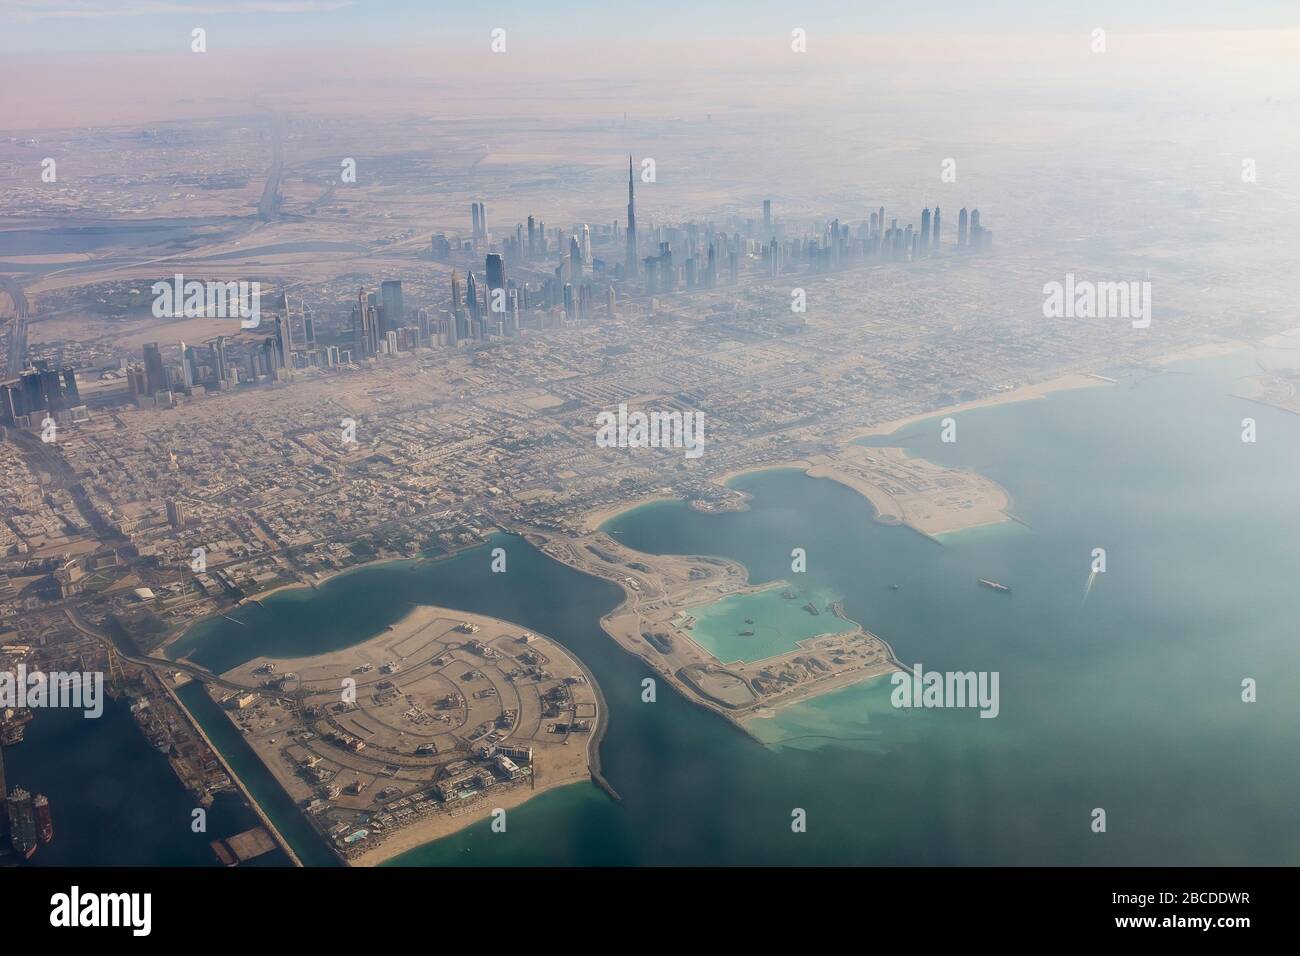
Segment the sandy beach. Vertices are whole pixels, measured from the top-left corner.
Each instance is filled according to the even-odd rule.
[[[594,741],[605,717],[594,679],[572,653],[550,639],[511,622],[430,605],[415,605],[402,619],[360,643],[320,654],[293,658],[258,657],[224,672],[223,678],[249,688],[281,674],[287,683],[276,693],[264,693],[224,711],[275,779],[299,806],[308,806],[329,787],[328,805],[312,818],[335,837],[352,830],[361,834],[353,846],[323,837],[345,851],[349,865],[373,865],[489,817],[494,809],[516,806],[547,789],[593,779]],[[491,762],[471,753],[495,743],[529,753],[519,759],[525,770],[504,779],[491,769],[480,770],[492,782],[434,803],[429,795],[457,766],[491,768]],[[572,728],[576,720],[591,725],[583,731],[556,730],[557,726]],[[563,687],[568,704],[547,703]],[[350,704],[340,692],[350,681],[354,689]],[[222,689],[219,699],[235,699]]]
[[[1039,383],[1021,386],[986,398],[958,404],[934,411],[920,413],[880,424],[865,430],[853,432],[852,438],[871,437],[890,434],[905,426],[918,422],[968,411],[1024,401],[1037,400],[1059,391],[1099,387],[1108,383],[1096,377],[1080,373],[1070,373]]]
[[[581,523],[581,527],[584,533],[596,532],[606,522],[624,513],[646,505],[659,502],[681,500],[674,496],[661,494],[652,494],[631,499],[625,502],[611,504],[588,513]]]
[[[611,518],[647,504],[677,499],[668,494],[654,493],[592,509],[582,521],[583,537],[562,541],[547,536],[547,551],[554,558],[621,585],[626,600],[600,622],[604,631],[627,651],[642,658],[689,697],[749,733],[747,723],[795,704],[894,670],[897,666],[889,646],[860,627],[850,635],[824,636],[776,658],[750,664],[719,662],[672,623],[679,611],[701,601],[750,590],[745,571],[729,562],[710,567],[707,578],[696,582],[691,573],[697,558],[644,556],[652,572],[636,574],[637,588],[630,587],[626,561],[603,562],[578,545],[597,534],[606,550],[622,551],[622,545],[597,530]],[[902,449],[854,444],[855,437],[888,435],[912,423],[970,410],[1042,398],[1060,390],[1098,387],[1108,382],[1098,377],[1073,373],[978,400],[881,423],[866,430],[835,436],[841,447],[827,454],[736,469],[712,479],[723,484],[741,475],[781,468],[799,468],[812,477],[833,479],[867,498],[882,520],[904,524],[929,537],[1009,519],[1009,494],[990,479],[907,456]],[[590,779],[600,734],[593,734],[576,752],[541,762],[529,783],[497,788],[457,813],[434,812],[389,833],[382,843],[352,854],[351,865],[372,866],[487,819],[493,809],[517,807],[541,792]],[[378,662],[396,653],[394,648],[426,639],[416,637],[442,618],[472,617],[442,608],[419,608],[388,632],[348,649],[314,658],[278,662],[283,668],[299,670],[308,682],[327,673],[334,682],[360,660]],[[850,654],[852,663],[827,675],[803,674],[795,686],[756,698],[752,683],[765,668],[795,668],[804,655]],[[303,790],[292,768],[259,742],[289,729],[279,723],[249,733],[250,742],[289,792]],[[641,635],[650,628],[677,634],[671,652],[654,651]],[[506,650],[521,627],[474,616],[476,623],[500,627],[497,648]],[[586,668],[556,645],[552,652],[570,659],[574,668]],[[534,742],[545,749],[544,737],[534,728]],[[314,585],[289,583],[275,591]]]

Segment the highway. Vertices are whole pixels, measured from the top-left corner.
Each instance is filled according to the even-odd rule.
[[[15,310],[15,316],[10,326],[7,354],[8,358],[5,378],[16,378],[24,368],[27,349],[27,327],[29,303],[22,289],[11,280],[0,278],[0,284],[13,302]]]

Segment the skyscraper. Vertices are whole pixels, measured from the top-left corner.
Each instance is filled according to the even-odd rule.
[[[637,249],[636,226],[634,198],[634,183],[632,157],[629,152],[629,169],[628,192],[625,270],[629,277],[637,275]]]
[[[763,204],[764,234],[763,235],[765,239],[770,237],[771,231],[771,203],[770,199],[764,199]]]
[[[166,370],[163,364],[158,343],[145,343],[143,350],[148,393],[152,395],[169,387],[169,383]]]
[[[378,351],[378,335],[376,309],[371,303],[364,288],[359,288],[358,303],[352,314],[354,354],[354,361],[375,356]]]
[[[300,312],[302,319],[303,333],[303,337],[305,345],[308,349],[312,349],[316,347],[316,341],[314,319],[314,311],[300,299]]]
[[[937,252],[940,245],[940,207],[936,206],[934,210],[932,225],[932,241],[933,249]]]
[[[229,379],[229,367],[226,352],[226,336],[218,336],[211,345],[213,364],[218,387],[223,388]]]
[[[283,317],[276,317],[273,327],[273,332],[275,351],[276,368],[289,368],[289,357],[292,346],[292,339],[288,314]]]
[[[966,208],[963,206],[959,212],[958,231],[958,247],[963,247],[967,244],[968,226],[968,213]]]
[[[505,266],[501,254],[491,253],[486,256],[486,280],[488,308],[491,314],[489,318],[495,321],[503,321],[508,308],[505,294],[506,280]]]
[[[486,255],[486,281],[488,289],[504,288],[506,284],[506,276],[504,263],[501,255],[494,253]]]
[[[72,368],[65,368],[63,372],[63,377],[64,389],[67,405],[71,407],[77,406],[81,404],[75,373]]]
[[[480,304],[477,283],[472,271],[468,271],[467,275],[465,303],[469,321],[469,337],[473,339],[480,339]]]
[[[921,219],[920,244],[920,249],[928,252],[930,241],[931,217],[930,209],[923,208]]]
[[[381,297],[383,308],[384,333],[402,327],[404,320],[404,307],[401,280],[386,280],[381,283]]]
[[[570,281],[575,283],[580,282],[583,272],[583,260],[580,243],[575,235],[570,237],[569,259]]]

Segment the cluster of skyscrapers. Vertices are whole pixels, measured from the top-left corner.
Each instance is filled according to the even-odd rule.
[[[56,369],[43,360],[38,360],[14,380],[0,384],[0,418],[4,423],[25,427],[38,427],[47,416],[61,424],[67,421],[77,420],[85,411],[80,397],[74,370],[70,368]]]
[[[454,254],[473,256],[486,252],[482,272],[451,270],[450,307],[439,311],[406,308],[401,280],[384,280],[376,293],[361,288],[337,344],[318,346],[314,313],[300,300],[271,296],[260,326],[269,332],[259,341],[221,336],[197,348],[180,343],[180,366],[167,367],[156,342],[144,346],[143,363],[126,368],[131,396],[136,403],[166,406],[178,390],[187,394],[249,382],[291,379],[294,368],[336,368],[423,347],[451,346],[517,335],[524,329],[593,319],[597,300],[603,297],[606,314],[615,314],[615,283],[652,295],[738,284],[742,261],[756,263],[758,275],[825,272],[858,264],[916,261],[940,254],[942,243],[942,213],[938,206],[921,210],[919,228],[910,223],[902,226],[880,206],[855,228],[836,219],[793,237],[773,219],[771,199],[763,201],[761,222],[750,218],[729,234],[702,222],[653,228],[654,252],[643,256],[635,203],[635,168],[629,154],[625,231],[617,220],[597,227],[596,237],[606,249],[623,247],[623,262],[610,265],[593,253],[593,229],[587,224],[552,230],[531,215],[498,241],[489,233],[485,202],[471,202],[471,238],[454,242],[439,234],[432,238],[432,257],[448,262]],[[74,374],[42,368],[25,371],[18,381],[0,386],[5,419],[27,422],[36,411],[62,412],[79,403]],[[958,213],[956,248],[961,252],[989,249],[993,233],[981,225],[979,209]],[[506,273],[517,269],[537,283],[520,282]]]

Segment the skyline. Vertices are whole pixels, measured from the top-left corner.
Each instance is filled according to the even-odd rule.
[[[529,889],[492,895],[507,931],[572,932],[587,907],[582,886],[530,867],[586,869],[638,906],[619,869],[683,867],[706,886],[763,866],[812,873],[814,916],[834,920],[847,876],[887,919],[1020,928],[1042,915],[1072,930],[1154,915],[1200,929],[1255,922],[1255,866],[1295,866],[1300,597],[1300,497],[1300,271],[1300,9],[1293,4],[992,2],[838,3],[464,4],[399,0],[0,0],[0,348],[0,685],[62,690],[0,700],[0,898],[26,921],[135,865],[160,927],[202,899],[241,930],[357,927],[371,949],[404,910],[430,915],[465,867],[509,867]],[[212,891],[175,873],[240,867]],[[944,903],[915,874],[954,881]],[[67,674],[95,689],[77,710]]]

